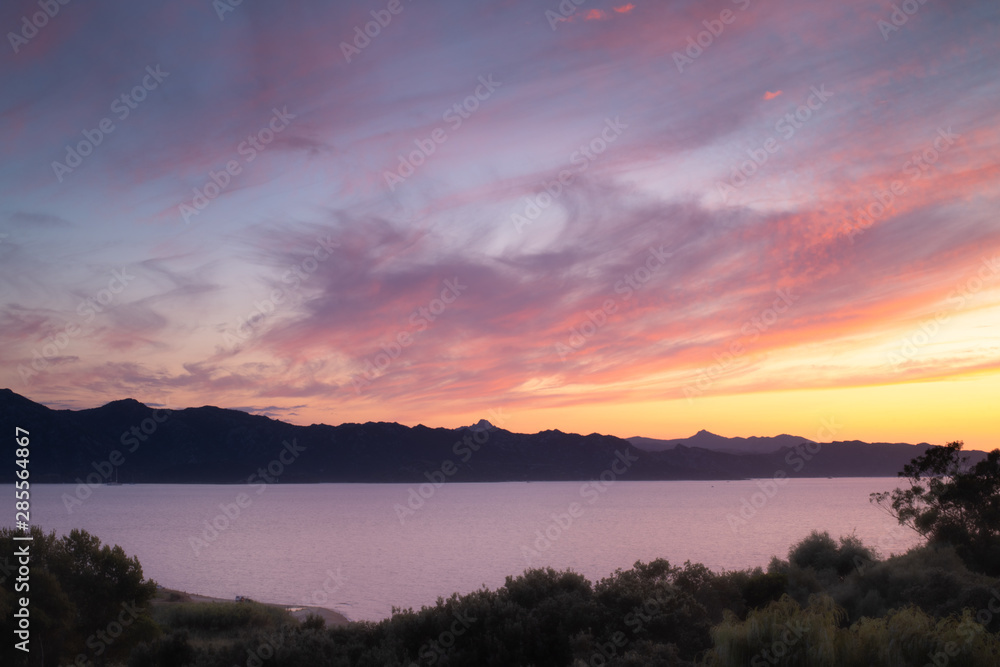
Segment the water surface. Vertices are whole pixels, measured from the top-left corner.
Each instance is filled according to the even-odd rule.
[[[61,534],[82,527],[140,559],[145,575],[170,588],[229,599],[241,594],[266,602],[318,605],[337,610],[353,620],[376,620],[388,616],[393,606],[418,608],[443,596],[503,585],[506,576],[520,573],[527,567],[571,568],[594,580],[633,563],[663,557],[674,563],[701,562],[715,570],[765,566],[773,555],[786,556],[789,547],[814,529],[827,530],[835,537],[853,533],[886,553],[903,551],[919,539],[868,502],[868,494],[898,486],[898,478],[844,478],[836,479],[794,479],[764,492],[756,481],[616,482],[600,489],[577,482],[466,484],[449,482],[438,488],[406,484],[228,485],[129,485],[100,487],[69,512],[63,494],[74,495],[75,485],[33,486],[32,522]],[[403,513],[411,493],[429,495],[417,510]],[[206,529],[206,521],[223,529]]]

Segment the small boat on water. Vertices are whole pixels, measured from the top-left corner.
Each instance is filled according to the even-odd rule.
[[[114,476],[113,480],[110,479],[105,482],[104,485],[113,486],[118,486],[123,484],[118,481],[118,471],[115,467]]]

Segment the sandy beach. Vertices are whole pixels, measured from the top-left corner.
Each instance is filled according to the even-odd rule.
[[[326,608],[309,606],[272,604],[273,603],[259,603],[267,606],[286,610],[296,619],[301,622],[311,615],[316,615],[324,619],[329,627],[349,625],[350,621],[347,617],[337,612]],[[177,590],[163,588],[158,590],[156,597],[152,601],[153,605],[165,605],[188,602],[201,603],[230,603],[236,600],[218,598],[189,593]]]

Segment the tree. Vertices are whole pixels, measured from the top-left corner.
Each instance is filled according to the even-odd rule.
[[[155,594],[156,583],[144,579],[138,559],[127,556],[119,546],[102,545],[97,537],[76,529],[58,538],[54,531],[47,534],[36,526],[31,531],[28,589],[17,589],[15,576],[0,577],[0,631],[12,637],[13,610],[21,597],[28,597],[31,626],[31,653],[29,657],[14,651],[11,641],[0,647],[0,665],[55,665],[76,662],[81,653],[88,662],[99,665],[125,657],[137,642],[154,638],[157,631],[145,608]],[[0,528],[0,554],[14,554],[17,547],[26,543],[13,540],[22,533],[10,528]]]
[[[910,479],[910,488],[871,494],[870,500],[896,518],[900,524],[909,526],[926,538],[930,544],[951,544],[970,568],[992,575],[1000,574],[1000,449],[995,449],[973,466],[969,465],[968,458],[960,455],[963,445],[961,440],[942,446],[932,447],[905,466],[898,476]]]

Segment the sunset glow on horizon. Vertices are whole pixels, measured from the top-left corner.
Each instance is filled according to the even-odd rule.
[[[415,3],[393,0],[362,4],[234,5],[222,13],[210,2],[70,3],[33,32],[22,27],[34,3],[0,8],[7,51],[0,60],[2,147],[0,182],[0,385],[50,407],[84,409],[125,398],[176,408],[216,404],[300,424],[387,421],[454,428],[486,418],[505,429],[680,438],[704,429],[729,437],[789,433],[813,439],[824,426],[842,440],[943,444],[958,439],[974,450],[1000,447],[996,405],[1000,387],[1000,4],[927,2],[900,21],[890,0],[826,3],[759,2]]]

